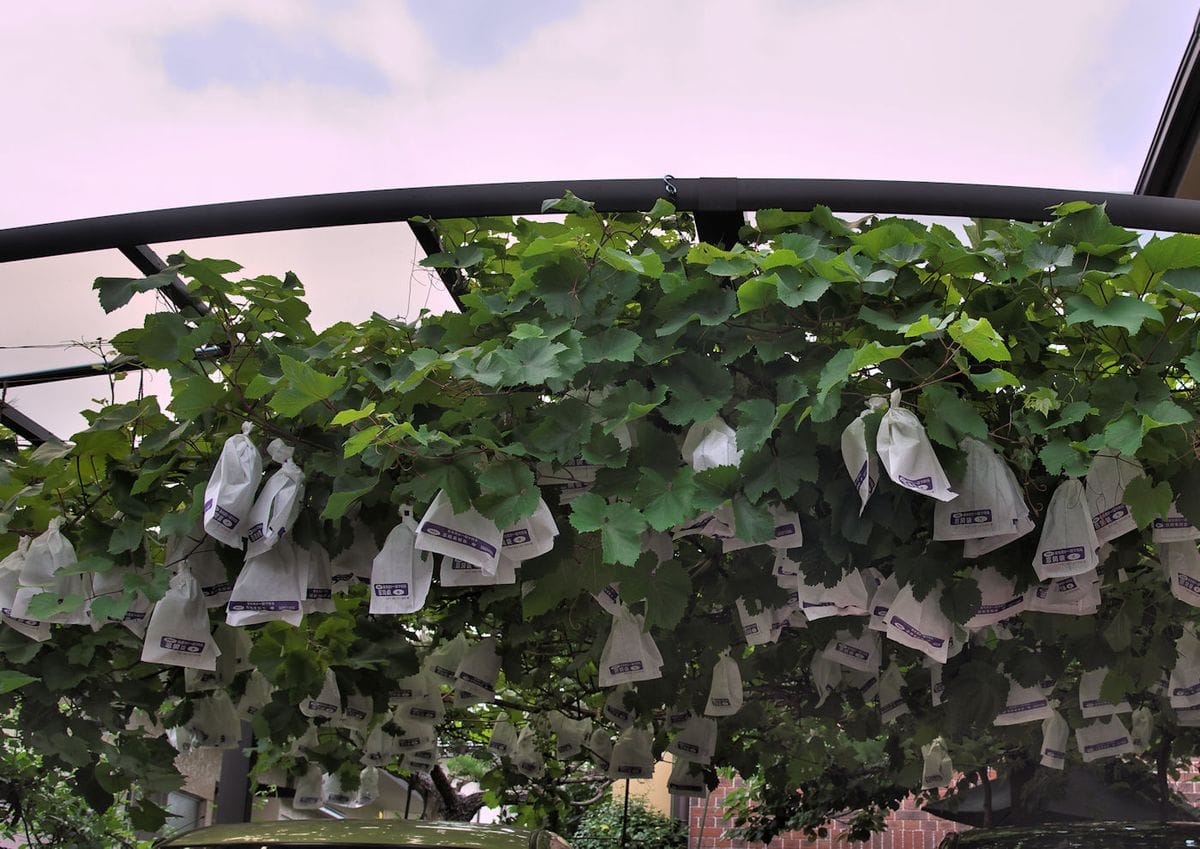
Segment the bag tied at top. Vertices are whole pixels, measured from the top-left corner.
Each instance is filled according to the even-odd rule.
[[[1056,489],[1047,507],[1046,516],[1033,565],[1040,581],[1076,575],[1095,569],[1099,564],[1097,553],[1099,544],[1089,511],[1082,483],[1077,479],[1071,478],[1062,482]]]
[[[230,546],[240,548],[249,515],[262,474],[262,457],[249,435],[254,427],[248,422],[243,424],[242,431],[226,440],[213,472],[206,487],[202,512],[205,531],[214,538]]]
[[[940,736],[929,743],[921,747],[923,759],[922,782],[922,789],[926,790],[948,786],[953,778],[954,768],[945,741]]]
[[[693,424],[685,436],[682,448],[683,459],[697,472],[721,466],[737,466],[741,463],[742,452],[737,448],[735,431],[718,416],[714,416],[706,421]]]
[[[212,671],[216,671],[217,651],[210,629],[207,610],[197,582],[185,567],[170,580],[168,591],[156,605],[151,615],[144,640],[142,656],[143,661]]]
[[[964,478],[955,484],[955,489],[960,495],[952,501],[941,501],[936,505],[933,538],[937,540],[966,540],[1011,535],[1019,517],[1029,515],[1021,493],[1010,486],[1011,476],[1003,459],[997,452],[980,441],[968,437],[959,444],[967,457]]]
[[[1041,688],[1036,686],[1022,686],[1010,677],[1010,687],[1005,706],[993,721],[995,726],[1005,726],[1045,720],[1054,712]]]
[[[294,449],[276,438],[268,446],[268,455],[281,466],[267,481],[250,511],[246,531],[248,556],[256,556],[270,549],[288,532],[299,514],[302,504],[305,475],[292,459]]]
[[[953,625],[941,609],[941,588],[930,591],[921,601],[917,601],[910,586],[906,585],[899,590],[888,611],[886,635],[889,639],[922,652],[939,663],[945,663],[950,654]]]
[[[416,550],[417,528],[410,508],[406,507],[401,509],[401,521],[388,535],[382,548],[373,560],[370,583],[371,593],[369,612],[373,614],[410,614],[421,610],[424,606],[432,580],[433,558],[428,552]]]
[[[661,677],[662,658],[652,637],[644,630],[643,617],[634,614],[622,606],[617,614],[613,616],[611,629],[602,651],[599,666],[599,683],[601,687],[609,687],[621,684],[656,679]]]
[[[249,557],[238,576],[226,608],[226,623],[235,626],[244,626],[277,620],[299,625],[303,617],[303,605],[307,581],[307,564],[301,560],[291,540],[284,540],[257,556]]]
[[[1135,753],[1131,735],[1119,718],[1115,715],[1105,719],[1099,719],[1084,727],[1077,729],[1075,733],[1077,746],[1080,752],[1081,759],[1086,763],[1103,758],[1119,756]]]
[[[880,461],[893,481],[905,489],[943,501],[950,501],[957,497],[929,441],[923,426],[915,414],[901,407],[901,391],[896,390],[891,393],[890,405],[880,423],[876,446]]]
[[[1056,711],[1051,711],[1050,715],[1043,720],[1042,727],[1043,736],[1042,741],[1040,762],[1042,766],[1060,770],[1064,769],[1065,765],[1067,743],[1070,731],[1067,721]]]
[[[491,702],[495,696],[495,688],[501,664],[501,659],[497,651],[495,638],[487,637],[466,649],[458,665],[455,678],[455,701],[460,707],[482,702]]]
[[[455,511],[448,495],[440,490],[418,525],[416,544],[418,550],[443,554],[477,565],[487,574],[493,574],[497,571],[503,540],[502,532],[494,523],[471,507],[461,513]]]
[[[729,654],[729,650],[725,649],[721,654],[713,668],[711,685],[705,709],[705,716],[729,716],[735,714],[741,709],[743,702],[743,684],[738,664]]]
[[[846,469],[860,498],[860,517],[879,482],[878,459],[868,445],[866,421],[872,414],[885,406],[886,402],[882,397],[874,396],[867,401],[867,408],[845,428],[841,436],[841,452]]]
[[[1125,488],[1135,479],[1144,476],[1144,470],[1137,460],[1120,454],[1112,449],[1106,448],[1099,451],[1094,458],[1085,479],[1085,491],[1092,522],[1098,541],[1104,543],[1135,530],[1136,526],[1130,508],[1124,501]]]

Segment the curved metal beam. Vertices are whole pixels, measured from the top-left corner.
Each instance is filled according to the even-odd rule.
[[[676,193],[669,195],[663,179],[552,181],[392,189],[222,203],[109,216],[0,230],[0,262],[148,244],[250,233],[402,221],[418,216],[449,218],[539,213],[544,199],[560,197],[569,189],[606,212],[646,210],[659,198],[668,196],[680,209],[698,212],[750,210],[765,208],[808,209],[820,203],[842,212],[1005,218],[1042,220],[1049,205],[1080,199],[1107,204],[1110,217],[1117,224],[1144,229],[1200,233],[1200,201],[1079,190],[949,183],[850,180],[692,178],[671,180]]]

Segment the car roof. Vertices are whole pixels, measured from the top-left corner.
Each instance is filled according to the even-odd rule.
[[[469,823],[393,820],[292,820],[286,821],[210,826],[173,837],[158,845],[164,849],[168,847],[199,847],[251,845],[255,847],[277,845],[283,846],[330,845],[389,847],[451,847],[455,849],[539,849],[537,836],[549,833],[527,829]]]

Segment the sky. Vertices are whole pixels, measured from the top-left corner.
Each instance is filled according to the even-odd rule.
[[[0,34],[0,102],[7,129],[0,136],[0,228],[90,216],[222,201],[365,189],[526,180],[677,176],[801,177],[930,180],[1132,191],[1196,15],[1196,3],[1179,0],[1006,0],[1002,4],[957,0],[524,0],[209,0],[165,5],[157,0],[64,1],[56,4],[10,4]],[[421,254],[401,224],[248,236],[155,247],[238,259],[253,274],[295,270],[308,285],[317,325],[381,313],[413,318],[421,308],[446,309],[450,300],[416,263]],[[157,307],[152,295],[105,317],[89,289],[94,276],[133,273],[118,253],[107,252],[0,265],[0,374],[91,361],[88,350],[34,347],[108,337]],[[82,386],[11,390],[7,399],[65,436],[80,428],[79,406],[109,389],[101,379]]]

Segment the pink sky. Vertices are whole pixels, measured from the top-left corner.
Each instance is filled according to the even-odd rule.
[[[86,216],[247,198],[419,185],[598,177],[711,176],[845,177],[1004,183],[1129,192],[1133,186],[1195,16],[1195,5],[1181,0],[1007,0],[1003,3],[920,0],[763,0],[759,2],[579,0],[509,2],[352,0],[222,0],[165,6],[150,0],[116,0],[110,3],[12,4],[0,34],[0,100],[8,125],[0,143],[0,228]],[[412,269],[417,255],[405,227],[382,226],[341,231],[251,236],[186,246],[191,253],[233,256],[255,273],[296,270],[310,287],[318,323],[365,318],[372,310],[411,317],[422,303],[443,309],[447,299]],[[88,288],[95,275],[132,273],[120,256],[106,253],[0,266],[10,308],[0,318],[0,343],[9,347],[106,336],[141,319],[135,308],[104,318]],[[11,392],[9,399],[66,436],[79,426],[74,413],[94,390],[61,387]],[[0,373],[89,360],[85,351],[0,350]]]

